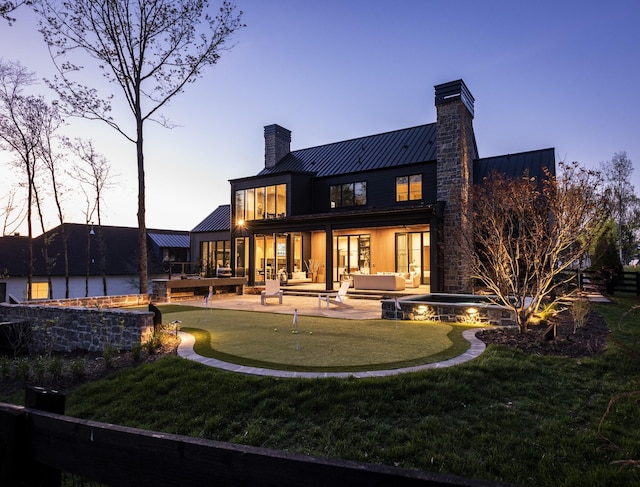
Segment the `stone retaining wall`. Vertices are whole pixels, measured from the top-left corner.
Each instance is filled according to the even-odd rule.
[[[0,322],[22,322],[30,327],[30,345],[29,349],[32,353],[85,351],[100,352],[110,348],[122,351],[130,350],[148,340],[153,335],[153,313],[148,311],[129,311],[118,309],[94,308],[52,305],[48,303],[44,304],[16,305],[0,304]]]
[[[147,306],[150,302],[150,295],[146,294],[132,294],[130,295],[98,296],[73,298],[29,301],[22,302],[21,304],[45,306],[72,307],[105,308],[121,308],[135,306]]]
[[[420,302],[408,300],[388,300],[382,301],[382,319],[390,319],[446,322],[453,323],[486,324],[507,326],[517,324],[514,313],[502,306],[490,304],[463,304],[428,302]],[[472,308],[475,313],[469,313]]]

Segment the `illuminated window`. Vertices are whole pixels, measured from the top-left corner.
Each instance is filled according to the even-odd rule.
[[[250,189],[246,190],[245,219],[246,220],[255,220],[255,188]]]
[[[246,219],[245,216],[245,190],[236,191],[235,196],[235,208],[236,220],[242,220]]]
[[[421,173],[416,175],[406,176],[401,176],[396,178],[396,201],[401,202],[401,201],[418,200],[422,199],[422,177]]]
[[[49,299],[49,287],[47,282],[32,282],[32,294],[31,299]]]
[[[287,188],[286,184],[275,185],[235,191],[235,218],[236,222],[243,220],[245,221],[267,219],[280,218],[286,217]]]
[[[221,240],[219,241],[207,241],[201,242],[201,253],[202,269],[201,271],[205,277],[216,277],[216,269],[220,267],[230,267],[230,248],[231,242],[227,240]]]
[[[409,178],[409,200],[417,200],[422,199],[422,175],[418,174],[419,175],[411,175]]]
[[[255,219],[257,220],[265,218],[266,211],[265,210],[265,187],[260,187],[255,189],[256,193],[256,197],[255,202],[256,202]]]
[[[408,177],[406,176],[396,177],[396,201],[408,201]]]

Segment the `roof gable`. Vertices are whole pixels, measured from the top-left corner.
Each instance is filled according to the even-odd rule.
[[[191,233],[223,231],[229,231],[231,224],[231,205],[227,204],[228,205],[221,205],[217,208],[193,229]]]
[[[314,173],[316,177],[323,177],[392,167],[436,160],[436,123],[424,125],[348,140],[290,152],[273,167],[264,169],[257,175],[261,176],[287,172],[299,172]]]
[[[474,162],[473,176],[475,185],[481,183],[484,178],[489,176],[493,172],[498,172],[510,178],[522,177],[527,172],[530,177],[534,177],[539,180],[543,179],[545,176],[544,168],[546,168],[553,174],[555,174],[555,152],[553,148],[497,156],[479,159]]]
[[[161,248],[181,248],[190,249],[190,240],[188,232],[167,232],[151,230],[148,230],[147,234],[149,239],[157,246]]]

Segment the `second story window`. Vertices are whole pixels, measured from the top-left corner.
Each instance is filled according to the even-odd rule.
[[[367,204],[367,182],[353,182],[330,186],[330,207],[335,208],[355,206],[362,206]]]
[[[396,200],[397,202],[422,199],[422,175],[418,173],[418,175],[402,176],[396,178]]]
[[[256,220],[282,218],[286,216],[286,211],[287,189],[286,184],[275,185],[252,188],[235,191],[235,217],[237,221],[242,220]]]

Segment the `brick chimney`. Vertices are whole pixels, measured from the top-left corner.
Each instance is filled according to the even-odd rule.
[[[272,168],[280,160],[290,152],[291,131],[276,124],[272,124],[264,127],[265,148],[265,168]]]
[[[439,260],[442,264],[443,291],[450,293],[467,293],[472,291],[472,284],[470,278],[470,261],[468,254],[473,230],[472,211],[469,191],[473,182],[473,161],[478,157],[473,128],[474,108],[474,99],[462,79],[435,86],[435,103],[437,114],[437,200],[444,203],[444,211],[442,232],[443,243]]]

